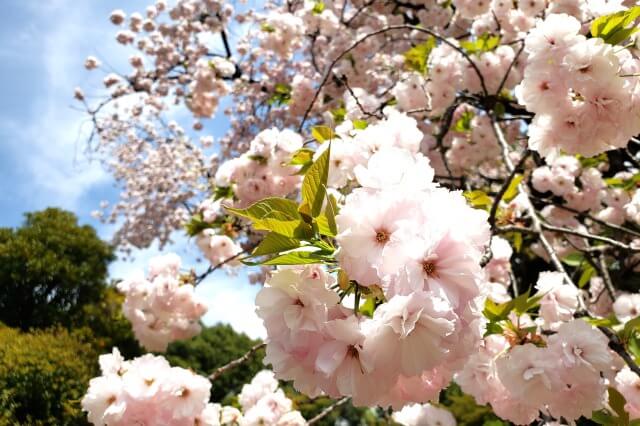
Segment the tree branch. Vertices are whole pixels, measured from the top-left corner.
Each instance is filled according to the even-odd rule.
[[[343,397],[333,403],[307,422],[307,425],[312,425],[316,423],[328,415],[334,410],[347,402],[351,398],[347,397]]]
[[[251,348],[249,351],[242,356],[218,368],[212,373],[208,376],[209,380],[214,381],[227,371],[236,367],[242,364],[251,358],[258,351],[266,346],[266,343],[259,343]]]
[[[525,208],[531,218],[533,231],[538,232],[538,238],[549,257],[556,270],[561,273],[568,284],[573,284],[573,281],[567,273],[554,248],[542,232],[542,224],[538,216],[535,208],[531,200],[529,191],[524,182],[520,182],[519,186],[519,190],[525,197]],[[493,131],[499,143],[503,160],[508,170],[512,173],[515,167],[510,157],[509,147],[501,128],[499,124],[496,120],[494,114],[489,113]],[[583,302],[580,298],[579,302]]]
[[[639,376],[640,376],[640,367],[636,363],[631,356],[627,351],[623,343],[620,339],[617,334],[608,328],[603,326],[598,326],[598,328],[609,340],[609,348],[618,354],[625,362],[629,368]]]

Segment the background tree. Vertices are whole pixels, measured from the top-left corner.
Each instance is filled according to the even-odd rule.
[[[50,208],[39,212],[27,213],[22,227],[14,229],[5,228],[0,230],[0,314],[0,321],[11,327],[20,327],[23,331],[33,327],[41,328],[56,324],[69,325],[81,313],[86,304],[99,302],[105,287],[108,263],[114,259],[112,248],[100,239],[93,228],[86,225],[80,226],[74,214],[55,208]]]
[[[123,296],[107,283],[107,266],[114,257],[111,246],[99,239],[93,227],[79,225],[73,213],[54,208],[49,208],[43,211],[27,213],[24,225],[18,229],[0,228],[0,424],[57,425],[83,425],[88,423],[79,402],[86,389],[88,382],[98,371],[98,356],[117,346],[126,357],[140,356],[142,352],[133,335],[130,324],[123,316],[121,307]]]
[[[97,354],[93,347],[80,336],[59,327],[48,330],[39,330],[27,333],[0,324],[0,425],[87,425],[85,413],[81,411],[80,400],[85,392],[87,383],[96,372]]]

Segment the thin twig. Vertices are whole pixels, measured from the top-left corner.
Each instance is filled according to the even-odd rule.
[[[538,238],[549,257],[556,270],[561,273],[563,277],[568,284],[573,284],[573,281],[567,273],[557,253],[551,244],[542,232],[542,224],[538,216],[535,208],[531,200],[529,191],[524,182],[519,182],[519,190],[524,196],[525,208],[531,217],[532,229],[538,233]],[[499,124],[496,120],[494,114],[489,114],[492,124],[492,128],[501,148],[503,160],[508,170],[512,172],[515,167],[510,157],[509,146]]]
[[[606,327],[602,326],[597,326],[601,331],[609,340],[609,348],[618,354],[625,362],[631,370],[640,376],[640,367],[636,363],[628,352],[627,352],[623,343],[615,332]]]
[[[328,66],[318,87],[315,91],[313,97],[303,115],[302,119],[298,128],[298,132],[302,132],[305,123],[322,89],[327,82],[331,74],[333,69],[337,64],[341,60],[349,53],[369,38],[392,31],[399,30],[408,30],[420,32],[428,34],[460,53],[473,69],[479,80],[484,95],[488,97],[488,93],[484,78],[476,63],[472,60],[468,53],[444,37],[429,29],[417,26],[404,24],[406,25],[397,25],[389,26],[365,35],[356,41],[350,46],[339,54]]]
[[[491,230],[491,233],[488,244],[485,248],[485,251],[480,261],[480,266],[483,267],[489,263],[493,257],[493,253],[491,247],[492,242],[496,229],[496,217],[500,201],[501,201],[511,184],[516,175],[530,154],[530,150],[527,150],[513,169],[510,171],[509,175],[496,195],[489,213],[489,222]]]
[[[615,301],[616,297],[615,296],[615,289],[613,285],[613,282],[609,273],[604,253],[600,253],[598,257],[598,261],[603,280],[605,287],[609,293],[612,301]]]
[[[523,51],[525,46],[525,44],[524,40],[521,40],[521,45],[518,51],[514,57],[502,79],[500,84],[496,92],[496,94],[500,94],[505,85],[509,75],[513,67],[519,58],[519,57]]]
[[[266,346],[266,343],[259,343],[251,348],[249,351],[242,356],[218,368],[212,373],[208,376],[209,380],[214,381],[227,371],[236,367],[242,364],[251,358],[258,351]]]
[[[194,285],[197,285],[203,280],[210,274],[217,270],[228,263],[231,262],[244,254],[248,253],[249,250],[244,250],[226,259],[215,265],[211,265],[206,271],[196,277],[195,280]]]
[[[640,252],[640,249],[633,248],[632,246],[625,244],[607,237],[595,235],[589,233],[562,227],[554,226],[544,222],[541,223],[542,228],[549,231],[572,235],[578,236],[586,239],[604,242],[608,244],[628,251],[635,252]]]
[[[307,422],[307,425],[312,425],[316,423],[328,415],[334,410],[347,402],[351,398],[347,397],[343,397],[333,403]]]

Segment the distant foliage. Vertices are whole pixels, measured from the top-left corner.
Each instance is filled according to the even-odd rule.
[[[497,417],[488,405],[478,405],[472,396],[463,393],[457,384],[453,383],[442,392],[440,399],[441,405],[448,409],[454,416],[459,426],[506,426],[512,424]]]
[[[91,342],[97,353],[103,353],[110,352],[113,347],[117,347],[125,358],[133,358],[142,355],[143,351],[134,336],[130,323],[124,316],[122,310],[122,303],[125,297],[113,287],[108,286],[104,288],[97,301],[83,306],[80,315],[74,321],[71,328],[80,329],[89,334]]]
[[[32,426],[49,425],[86,425],[85,415],[81,410],[79,402],[85,392],[88,381],[95,374],[97,366],[95,353],[90,344],[84,342],[72,333],[60,328],[23,333],[19,330],[0,325],[0,425],[28,425]]]
[[[39,212],[27,213],[22,227],[14,229],[4,228],[0,229],[0,313],[0,321],[11,327],[16,327],[26,330],[30,328],[45,328],[55,324],[69,325],[83,310],[84,305],[99,301],[106,282],[108,263],[114,259],[112,248],[100,239],[92,227],[78,225],[77,217],[71,213],[53,207]]]

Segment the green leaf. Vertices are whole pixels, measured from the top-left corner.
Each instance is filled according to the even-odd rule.
[[[614,314],[613,314],[606,318],[585,318],[585,322],[586,321],[592,325],[597,327],[599,326],[612,327],[619,324],[619,322],[615,316]]]
[[[624,187],[625,183],[625,180],[621,178],[615,178],[611,177],[613,178],[605,178],[604,181],[607,186],[616,188],[620,188]]]
[[[233,190],[231,187],[226,187],[216,186],[214,190],[214,201],[216,201],[220,199],[232,199],[234,195]]]
[[[511,181],[509,185],[502,198],[505,202],[509,202],[513,199],[518,195],[518,187],[523,178],[523,174],[516,174]]]
[[[320,214],[325,197],[329,169],[330,145],[311,166],[305,175],[302,186],[302,199],[303,205],[308,205],[312,217],[316,217]]]
[[[503,334],[503,329],[501,325],[495,322],[489,322],[488,324],[487,322],[486,330],[483,337],[486,337],[493,334]]]
[[[320,1],[315,1],[314,5],[312,9],[312,14],[314,15],[318,15],[322,13],[325,9],[325,5],[324,2]]]
[[[327,218],[327,222],[329,233],[323,235],[336,236],[338,232],[337,228],[337,224],[335,218],[339,210],[337,205],[337,201],[333,195],[327,193],[327,203],[325,208],[325,212],[324,216]]]
[[[612,426],[617,424],[618,418],[611,415],[604,410],[600,410],[592,413],[591,419],[598,424],[608,426]]]
[[[316,219],[316,223],[318,227],[318,232],[322,235],[328,236],[330,237],[334,237],[338,234],[333,232],[329,224],[329,222],[327,216],[323,214],[322,214],[315,218]]]
[[[339,107],[341,108],[337,108],[330,111],[331,114],[335,123],[337,124],[341,124],[345,120],[346,116],[346,110],[344,106]]]
[[[265,22],[261,24],[261,30],[264,32],[271,33],[275,32],[275,28],[271,25]]]
[[[632,334],[640,328],[640,316],[635,318],[634,318],[626,322],[622,331],[622,340],[625,341],[629,340]]]
[[[584,168],[595,167],[600,164],[608,161],[608,155],[605,153],[603,153],[593,157],[585,157],[581,155],[576,155],[576,157],[580,162],[581,166]]]
[[[367,128],[368,124],[365,120],[354,120],[352,121],[353,127],[354,129],[359,130],[363,130]]]
[[[292,92],[291,86],[281,83],[277,83],[274,88],[274,92],[271,96],[266,102],[270,105],[285,105],[289,103],[291,98],[291,90]]]
[[[282,198],[271,197],[259,201],[244,209],[238,209],[224,206],[228,211],[239,216],[252,220],[255,229],[272,231],[288,237],[303,238],[310,238],[313,234],[311,226],[303,221],[302,217],[298,211],[298,205],[294,201]]]
[[[457,132],[467,132],[471,131],[471,122],[475,114],[472,110],[468,110],[463,112],[461,116],[455,123],[453,129]]]
[[[204,230],[210,228],[214,228],[213,224],[203,221],[201,213],[195,213],[191,218],[191,220],[184,225],[185,232],[192,237],[197,235]]]
[[[637,335],[633,333],[627,341],[627,345],[626,346],[628,350],[631,354],[636,362],[637,364],[640,359],[640,342]]]
[[[496,322],[505,320],[508,316],[515,306],[514,300],[509,301],[501,304],[497,304],[490,299],[485,299],[485,306],[483,311],[483,315],[492,322]]]
[[[517,297],[514,301],[514,311],[519,315],[525,314],[530,310],[538,306],[539,302],[544,296],[543,294],[539,295],[529,296],[531,290],[527,290],[525,293]]]
[[[278,253],[300,247],[300,240],[290,238],[274,232],[269,232],[263,239],[257,247],[253,251],[251,255],[252,257]]]
[[[589,263],[587,263],[585,267],[582,270],[582,272],[578,282],[578,286],[579,288],[583,288],[590,280],[595,274],[596,272],[595,268]]]
[[[329,126],[313,126],[311,132],[313,137],[320,143],[324,143],[325,141],[329,141],[337,137],[335,133]]]
[[[306,148],[301,148],[293,153],[291,158],[290,165],[305,165],[312,162],[313,154],[314,156],[314,151],[310,149]]]
[[[359,311],[362,314],[370,318],[374,316],[373,315],[375,308],[375,298],[371,297],[373,298],[368,298],[365,302],[365,303],[360,306]]]
[[[516,250],[516,252],[520,252],[522,247],[523,241],[522,233],[518,232],[514,232],[513,234],[512,232],[512,239],[513,245]]]
[[[465,191],[463,194],[471,206],[475,208],[480,208],[487,209],[491,207],[493,201],[484,191],[480,190],[474,190],[472,191]]]
[[[593,37],[599,37],[609,44],[615,45],[625,40],[638,31],[639,27],[631,26],[640,15],[640,6],[635,6],[626,10],[607,15],[601,16],[594,20],[591,25],[591,33]]]
[[[499,45],[500,41],[500,36],[494,35],[496,36],[486,33],[473,40],[460,41],[460,47],[465,50],[469,54],[480,54],[486,52],[492,51]]]
[[[582,263],[586,261],[583,254],[579,252],[575,252],[568,255],[561,259],[562,262],[570,266],[575,267],[579,267]]]
[[[410,70],[418,72],[422,74],[426,74],[428,70],[427,68],[428,58],[431,51],[436,45],[436,40],[434,37],[430,36],[426,41],[415,46],[406,51],[403,55],[405,59],[405,67]]]
[[[613,387],[608,387],[608,393],[609,397],[608,400],[610,406],[618,416],[621,425],[629,425],[629,414],[625,411],[624,406],[626,403],[625,397]]]
[[[260,263],[262,265],[290,265],[313,264],[322,264],[334,261],[331,257],[321,252],[299,251],[294,251],[292,252],[286,253]]]

